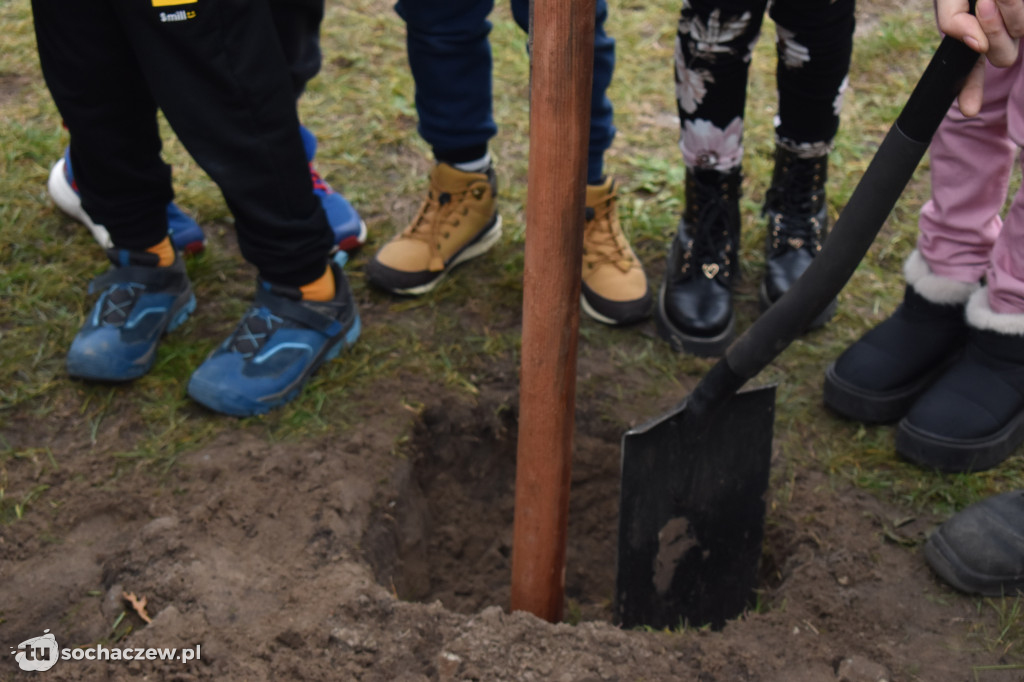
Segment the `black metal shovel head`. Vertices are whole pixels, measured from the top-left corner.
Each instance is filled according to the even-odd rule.
[[[686,401],[672,412],[626,433],[623,439],[618,565],[615,604],[616,621],[624,627],[645,625],[657,628],[706,625],[720,629],[728,619],[738,616],[750,602],[756,587],[762,543],[773,434],[775,385],[738,392],[707,418],[695,419],[687,413]]]

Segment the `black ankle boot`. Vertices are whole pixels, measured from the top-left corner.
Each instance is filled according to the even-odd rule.
[[[685,198],[686,207],[669,251],[664,281],[660,292],[657,312],[658,332],[676,349],[699,355],[721,355],[732,341],[734,326],[731,292],[734,280],[739,276],[738,260],[740,225],[738,202],[742,175],[737,169],[728,173],[709,170],[687,170]]]
[[[773,181],[766,195],[764,213],[767,217],[766,238],[766,269],[760,292],[761,307],[767,308],[789,290],[821,249],[828,227],[825,185],[827,178],[828,155],[804,158],[782,147],[776,147]],[[810,328],[820,327],[832,317],[836,306],[834,301],[810,324]]]

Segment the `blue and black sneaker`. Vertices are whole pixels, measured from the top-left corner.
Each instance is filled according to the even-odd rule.
[[[353,297],[338,258],[331,263],[336,292],[333,301],[319,302],[302,300],[299,289],[278,286],[259,279],[255,301],[232,334],[213,352],[193,374],[188,385],[188,393],[193,399],[214,411],[237,417],[245,417],[264,413],[291,400],[299,394],[309,377],[324,363],[337,357],[340,352],[354,344],[360,333],[360,321]]]
[[[300,126],[300,132],[303,140],[315,194],[320,200],[333,231],[337,248],[347,252],[354,251],[364,244],[367,238],[367,227],[356,210],[344,196],[337,192],[322,178],[313,165],[317,147],[317,140],[314,134],[304,126]]]
[[[55,163],[51,170],[47,185],[48,191],[57,206],[66,214],[85,225],[91,232],[98,243],[105,249],[112,248],[113,244],[106,228],[102,225],[95,223],[83,209],[80,194],[73,173],[68,148],[64,156]],[[205,236],[199,224],[186,214],[175,203],[171,202],[167,205],[168,232],[176,250],[191,254],[200,253],[205,247]]]
[[[110,270],[94,279],[89,286],[89,294],[101,292],[88,318],[72,342],[66,362],[68,372],[72,377],[100,381],[119,382],[135,379],[147,373],[154,364],[157,346],[162,336],[180,326],[194,310],[196,303],[182,260],[178,258],[169,267],[158,267],[158,257],[151,253],[111,249],[106,252],[113,265]]]

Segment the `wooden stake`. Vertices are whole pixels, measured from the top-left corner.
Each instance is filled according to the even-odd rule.
[[[587,155],[592,84],[595,0],[535,0],[531,1],[530,142],[526,220],[520,397],[511,596],[511,610],[525,610],[554,623],[562,619],[566,543],[574,420],[578,324]]]

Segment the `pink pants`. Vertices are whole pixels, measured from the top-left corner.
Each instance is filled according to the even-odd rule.
[[[1017,192],[1004,220],[999,217],[1007,200],[1008,186],[1015,155],[1024,142],[1024,52],[1024,48],[1013,66],[1002,70],[986,64],[983,105],[978,117],[965,118],[954,103],[930,145],[932,196],[922,209],[919,221],[918,249],[935,274],[962,282],[978,282],[984,277],[988,286],[990,307],[996,313],[1024,313],[1024,188]]]

